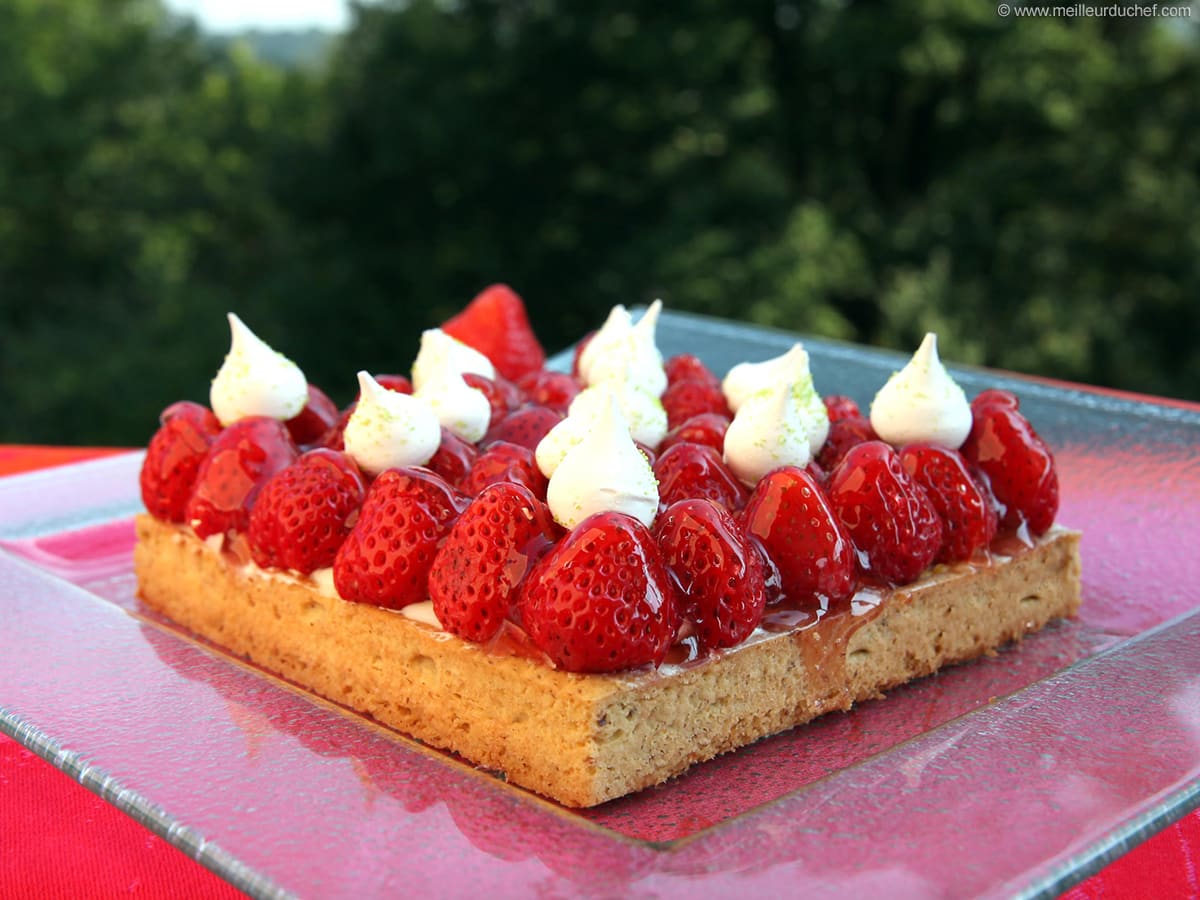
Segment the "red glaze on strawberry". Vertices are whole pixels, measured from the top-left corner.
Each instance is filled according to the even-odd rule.
[[[924,490],[906,472],[895,449],[881,441],[869,441],[851,448],[836,468],[830,472],[826,487],[831,506],[866,559],[865,568],[875,576],[893,585],[913,582],[933,562],[942,544],[943,525],[935,507]]]
[[[831,471],[852,447],[870,440],[879,440],[878,436],[868,420],[860,415],[847,414],[837,419],[832,419],[827,437],[817,456],[818,463],[827,471]]]
[[[1019,400],[1013,393],[1000,389],[987,389],[980,392],[972,402],[973,409],[996,404],[1019,411]]]
[[[829,395],[822,398],[831,422],[832,423],[844,418],[862,417],[861,409],[853,399],[844,395]]]
[[[587,518],[561,539],[530,573],[520,596],[520,619],[533,642],[559,668],[574,672],[610,672],[661,664],[674,639],[680,621],[673,585],[651,533],[638,521],[621,513],[601,512]]]
[[[318,386],[308,383],[308,398],[305,406],[300,413],[286,422],[288,430],[296,444],[300,446],[317,444],[328,431],[337,425],[340,414],[338,408]]]
[[[261,567],[291,570],[307,574],[332,565],[338,550],[356,521],[366,490],[364,480],[356,465],[343,453],[318,447],[304,454],[293,464],[278,472],[267,481],[255,502],[251,512],[247,534],[252,559]]]
[[[551,408],[530,404],[515,410],[499,420],[493,422],[480,444],[485,447],[493,443],[500,441],[521,445],[531,450],[536,450],[537,445],[548,432],[564,418],[563,414]]]
[[[221,430],[220,423],[208,407],[183,400],[170,406],[160,416],[161,425],[151,440],[140,472],[139,483],[143,502],[149,514],[162,521],[181,522],[185,520],[186,507],[200,467],[213,441]]]
[[[546,496],[547,480],[538,467],[533,451],[524,446],[503,441],[496,441],[487,445],[476,459],[467,475],[460,484],[460,490],[469,495],[477,495],[488,485],[499,482],[510,482],[524,485],[535,496],[543,500]]]
[[[670,431],[659,445],[659,453],[664,452],[676,444],[686,442],[710,446],[719,452],[723,451],[724,437],[730,423],[730,417],[715,413],[704,413],[692,417]]]
[[[857,588],[856,551],[848,533],[836,516],[826,496],[808,471],[794,467],[783,467],[767,474],[754,488],[741,518],[747,534],[759,541],[777,570],[783,594],[794,603],[836,602],[850,597]]]
[[[688,499],[670,505],[655,524],[654,533],[667,568],[676,580],[682,615],[693,623],[701,650],[736,646],[751,634],[761,621],[766,601],[763,566],[758,550],[752,546],[740,526],[725,508],[707,499]]]
[[[573,357],[571,374],[578,380],[580,379],[580,361],[587,347],[596,335],[596,331],[591,331],[586,334],[576,345]]]
[[[705,498],[713,500],[731,510],[740,509],[746,501],[749,491],[733,474],[715,449],[706,445],[683,442],[673,445],[660,455],[653,465],[654,474],[659,484],[660,510],[682,500],[693,498]]]
[[[375,479],[367,494],[357,522],[339,550],[334,561],[334,584],[343,599],[394,609],[425,600],[429,575],[440,544],[468,502],[435,473],[419,468],[385,470]]]
[[[571,374],[542,369],[523,375],[517,382],[517,387],[524,393],[526,400],[530,403],[551,408],[565,414],[570,404],[582,389],[582,385]]]
[[[990,544],[997,531],[997,514],[988,491],[971,474],[963,457],[956,451],[935,444],[912,444],[900,449],[900,461],[906,472],[923,488],[942,519],[944,530],[941,548],[935,558],[936,562],[955,562],[969,559]]]
[[[479,643],[491,640],[510,613],[525,575],[548,549],[556,536],[556,529],[546,505],[522,485],[506,482],[489,485],[473,501],[453,525],[435,560],[429,579],[429,592],[436,616],[444,629],[467,640]]]
[[[487,356],[501,375],[511,380],[519,379],[523,374],[543,368],[545,361],[545,354],[530,325],[523,300],[507,285],[496,284],[486,288],[472,300],[465,309],[441,326],[444,332]]]
[[[403,375],[395,374],[382,374],[373,376],[378,384],[388,390],[400,393],[411,395],[414,390],[413,386],[409,378]]]
[[[488,400],[490,408],[490,415],[489,424],[498,422],[507,416],[509,412],[520,404],[520,395],[516,385],[499,375],[494,380],[475,373],[465,373],[461,376],[467,385],[483,393]]]
[[[678,354],[667,359],[664,364],[664,369],[669,385],[676,383],[690,380],[708,384],[720,389],[721,383],[714,373],[697,357],[691,354]]]
[[[731,413],[720,387],[707,382],[692,380],[686,380],[669,384],[661,399],[663,406],[667,413],[668,429],[674,429],[693,417],[701,414],[710,413],[730,417]]]
[[[972,403],[973,425],[961,451],[965,459],[983,473],[996,500],[1002,505],[1001,526],[1006,529],[1015,530],[1026,524],[1031,534],[1038,537],[1054,524],[1059,504],[1058,478],[1052,453],[1028,421],[1018,410],[1013,395],[1000,391],[986,391]]]
[[[443,426],[441,430],[441,442],[433,457],[426,463],[426,467],[440,476],[451,486],[458,487],[469,472],[478,456],[478,452],[475,446],[461,438]]]
[[[244,533],[249,523],[250,509],[263,486],[274,474],[290,465],[300,455],[284,423],[268,417],[256,416],[245,418],[231,424],[216,437],[199,469],[192,494],[187,505],[186,518],[201,539],[217,534]]]

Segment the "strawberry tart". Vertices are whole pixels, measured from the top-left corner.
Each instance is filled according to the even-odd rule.
[[[358,397],[344,410],[231,314],[232,345],[212,384],[208,406],[184,401],[166,409],[145,457],[135,565],[142,602],[195,633],[296,684],[569,806],[592,806],[674,777],[693,764],[863,700],[946,665],[975,658],[1077,611],[1080,600],[1078,534],[1056,524],[1058,485],[1053,457],[1008,392],[988,390],[969,401],[940,361],[934,335],[882,386],[866,414],[849,397],[818,395],[802,345],[772,360],[740,364],[719,378],[693,355],[664,360],[655,343],[658,303],[637,321],[621,306],[579,347],[572,374],[550,371],[517,294],[495,285],[439,329],[427,330],[409,376],[360,372]]]

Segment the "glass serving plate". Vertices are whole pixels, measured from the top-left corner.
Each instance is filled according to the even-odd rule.
[[[569,811],[293,687],[183,632],[139,605],[130,565],[140,453],[0,479],[0,728],[252,896],[356,896],[404,891],[459,895],[486,888],[491,895],[722,895],[737,891],[903,896],[1052,896],[1200,803],[1200,522],[1200,407],[956,367],[969,396],[987,386],[1009,387],[1057,454],[1063,497],[1060,521],[1083,531],[1084,604],[1081,615],[978,662],[946,670],[870,702],[705,764],[667,784],[589,811]],[[696,352],[715,370],[782,353],[795,336],[679,314],[666,314],[658,332],[663,353]],[[818,391],[850,394],[864,405],[903,358],[865,348],[806,340]]]

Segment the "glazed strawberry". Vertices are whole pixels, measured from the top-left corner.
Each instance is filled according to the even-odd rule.
[[[730,510],[739,509],[744,505],[749,492],[726,466],[718,452],[711,446],[683,442],[673,445],[660,455],[653,465],[654,474],[659,484],[660,510],[674,503],[689,498],[705,498],[713,500]]]
[[[495,442],[502,441],[520,445],[533,451],[547,433],[564,418],[563,414],[553,409],[543,406],[530,404],[513,411],[501,419],[492,423],[480,444],[485,447]]]
[[[558,542],[534,568],[523,587],[519,603],[521,620],[532,641],[558,668],[574,672],[609,672],[661,664],[674,639],[680,618],[674,588],[651,533],[639,521],[617,512],[601,512],[588,517]]]
[[[844,418],[862,417],[861,409],[853,399],[844,395],[829,395],[822,398],[831,422],[832,423]]]
[[[964,458],[983,473],[996,500],[1002,505],[1001,526],[1007,529],[1018,529],[1024,522],[1033,535],[1041,535],[1053,525],[1059,505],[1058,478],[1052,453],[1025,417],[1018,411],[1015,398],[1006,392],[991,391],[982,393],[972,404],[973,425],[961,451]]]
[[[290,434],[297,445],[310,445],[318,443],[327,432],[337,424],[340,413],[333,401],[318,387],[310,383],[308,387],[308,398],[305,406],[299,414],[286,422]]]
[[[221,430],[220,423],[209,409],[199,404],[183,401],[168,407],[160,416],[161,426],[151,439],[140,473],[139,481],[143,503],[150,514],[161,521],[182,522],[198,471],[212,442]]]
[[[944,530],[942,545],[935,559],[939,562],[952,562],[970,559],[975,553],[989,545],[997,532],[997,515],[989,493],[969,472],[965,461],[959,453],[934,444],[911,444],[900,450],[900,461],[906,472],[923,488],[942,519]]]
[[[878,440],[878,436],[868,420],[860,415],[848,414],[836,419],[832,419],[827,437],[817,456],[817,463],[827,471],[831,471],[852,447],[869,440]]]
[[[186,518],[201,539],[217,534],[244,533],[248,525],[251,508],[259,492],[270,477],[296,460],[299,454],[284,423],[268,417],[255,416],[242,419],[225,428],[214,441],[201,465],[186,510]]]
[[[782,592],[794,602],[835,602],[848,598],[857,588],[856,551],[848,533],[836,516],[825,494],[808,471],[794,467],[782,467],[766,475],[753,489],[742,517],[743,526],[749,536],[758,540],[778,571]]]
[[[492,639],[508,616],[525,575],[550,546],[555,536],[555,526],[545,505],[524,486],[509,482],[489,485],[472,502],[454,524],[437,555],[430,574],[428,588],[436,616],[444,629],[467,640],[481,643]]]
[[[459,485],[460,490],[469,495],[477,495],[488,485],[499,482],[510,482],[524,485],[537,497],[545,499],[548,481],[538,467],[533,451],[524,446],[503,441],[496,441],[487,445],[475,460],[466,476]]]
[[[576,345],[574,350],[571,374],[578,380],[580,377],[580,361],[587,347],[596,335],[596,331],[591,331],[586,334]]]
[[[469,472],[478,456],[478,452],[475,446],[461,438],[443,426],[441,430],[441,441],[435,454],[424,466],[437,474],[452,486],[458,487]]]
[[[664,365],[664,370],[669,384],[690,380],[708,384],[720,388],[721,382],[709,368],[698,358],[691,354],[678,354],[667,359]]]
[[[1019,411],[1019,400],[1013,393],[999,389],[987,389],[980,392],[972,402],[973,410],[986,406],[996,404]]]
[[[830,473],[826,487],[831,506],[859,549],[866,557],[866,567],[873,575],[892,585],[913,582],[934,560],[942,543],[943,525],[935,507],[924,490],[906,472],[895,449],[881,441],[869,441],[853,446]]]
[[[729,416],[730,410],[720,387],[710,383],[692,380],[674,382],[668,386],[661,399],[668,418],[668,428],[673,429],[694,416],[707,413]]]
[[[252,508],[247,533],[251,556],[260,567],[285,569],[306,573],[332,565],[337,552],[355,522],[365,494],[364,480],[356,465],[345,454],[322,448],[304,453],[296,462],[272,476],[263,487]]]
[[[483,393],[490,403],[490,424],[501,420],[513,409],[520,404],[520,395],[515,385],[501,376],[491,379],[475,373],[464,373],[462,377],[464,382],[469,386]]]
[[[379,385],[389,390],[400,393],[412,395],[414,389],[410,379],[404,375],[394,374],[382,374],[373,376]]]
[[[384,470],[372,483],[353,529],[343,543],[334,560],[334,584],[343,599],[390,608],[400,608],[426,599],[429,573],[441,542],[466,504],[465,499],[436,474],[420,468]]]
[[[724,436],[730,423],[730,417],[715,413],[702,413],[688,419],[670,431],[659,445],[659,451],[664,452],[675,444],[686,442],[711,446],[719,452],[723,450]]]
[[[756,548],[751,546],[740,526],[725,508],[708,499],[688,499],[670,505],[656,523],[654,533],[666,565],[676,580],[682,615],[693,623],[702,650],[734,646],[750,635],[761,621],[766,601],[762,560]]]
[[[549,407],[565,414],[571,402],[582,389],[582,385],[570,374],[544,369],[524,374],[517,382],[517,386],[524,394],[527,401],[533,404]]]
[[[444,332],[483,353],[506,379],[516,380],[526,373],[542,368],[545,362],[545,354],[530,325],[523,301],[511,288],[500,284],[487,287],[471,301],[465,309],[442,326]]]

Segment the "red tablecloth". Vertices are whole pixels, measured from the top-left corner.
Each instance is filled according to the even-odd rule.
[[[6,736],[0,735],[0,898],[98,898],[128,896],[143,898],[236,898],[242,894],[166,842]],[[1200,897],[1200,811],[1167,828],[1063,896],[1073,900],[1146,897],[1163,898]],[[0,476],[66,463],[118,451],[90,448],[58,448],[0,445]]]

